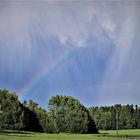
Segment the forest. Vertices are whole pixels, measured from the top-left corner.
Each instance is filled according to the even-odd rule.
[[[80,101],[70,96],[64,96],[60,95],[52,96],[49,100],[48,104],[48,108],[46,109],[41,108],[37,103],[31,100],[21,103],[18,98],[18,96],[14,93],[8,92],[10,91],[3,89],[5,90],[0,90],[0,131],[7,130],[17,130],[26,131],[50,133],[74,133],[87,134],[98,133],[98,130],[116,130],[116,122],[118,125],[118,129],[140,129],[140,108],[136,105],[122,105],[118,104],[113,106],[97,107],[92,107],[88,108],[81,104]]]

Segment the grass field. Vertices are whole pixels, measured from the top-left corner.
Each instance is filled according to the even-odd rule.
[[[120,130],[119,133],[120,137],[115,137],[116,135],[116,131],[100,131],[100,134],[96,135],[88,134],[51,134],[37,133],[23,132],[7,131],[2,133],[1,131],[0,136],[0,140],[132,140],[140,140],[140,130]]]

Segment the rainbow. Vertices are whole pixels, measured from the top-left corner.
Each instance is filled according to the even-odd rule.
[[[19,92],[17,92],[19,97],[23,96],[21,97],[23,97],[27,95],[35,85],[36,85],[46,76],[52,71],[54,70],[58,67],[65,61],[69,58],[72,53],[78,48],[76,47],[72,47],[68,49],[59,56],[57,60],[48,65],[45,65],[38,70],[23,86],[17,91]]]

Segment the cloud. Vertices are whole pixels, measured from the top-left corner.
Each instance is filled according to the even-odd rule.
[[[13,45],[21,47],[24,43],[28,52],[30,52],[32,44],[31,39],[33,37],[36,35],[46,36],[56,36],[59,40],[62,45],[67,46],[81,47],[86,46],[88,42],[87,43],[88,38],[92,36],[95,39],[99,38],[103,40],[105,36],[109,36],[112,39],[116,40],[116,36],[120,33],[121,19],[123,19],[125,15],[129,8],[122,10],[118,3],[116,3],[116,8],[114,12],[111,8],[114,4],[112,1],[111,5],[108,1],[107,4],[103,2],[83,2],[85,1],[77,2],[55,2],[57,1],[51,2],[47,1],[47,2],[43,1],[41,2],[33,1],[27,2],[29,1],[25,1],[17,2],[19,1],[7,2],[2,2],[3,8],[1,10],[0,18],[3,19],[0,24],[1,29],[1,33],[2,39],[6,38],[9,42],[15,44]],[[119,12],[116,14],[115,12]]]
[[[67,74],[65,82],[71,83],[73,79],[76,79],[75,84],[79,79],[78,74],[82,73],[83,70],[87,77],[83,83],[81,81],[81,85],[86,89],[84,91],[88,90],[88,94],[92,96],[94,90],[99,94],[98,98],[101,98],[101,95],[106,96],[109,91],[109,96],[116,98],[117,90],[121,95],[124,90],[128,94],[135,88],[134,84],[139,83],[139,72],[140,68],[139,63],[139,54],[140,50],[138,44],[140,43],[139,38],[140,34],[139,27],[140,20],[139,11],[139,2],[135,1],[105,1],[107,2],[99,1],[100,2],[94,1],[49,1],[0,1],[0,63],[3,67],[0,69],[1,73],[5,73],[5,69],[15,75],[20,71],[22,75],[22,78],[31,74],[39,68],[57,62],[57,58],[64,55],[65,51],[71,49],[71,47],[77,47],[80,55],[75,58],[76,54],[72,55],[67,64],[63,64],[65,71],[60,65],[60,72],[58,75],[58,79],[54,78],[56,81],[60,81],[59,78],[64,76],[63,73]],[[100,71],[101,76],[92,76],[97,78],[98,83],[94,83],[90,82],[90,85],[84,86],[84,83],[89,84],[88,80],[92,81],[91,75],[93,74],[91,70],[87,73],[90,67],[96,74]],[[99,67],[100,60],[102,60],[102,65],[106,65],[103,67]],[[72,66],[75,61],[75,70]],[[52,79],[52,84],[50,87],[55,83]],[[136,91],[140,91],[139,90],[136,85]],[[79,66],[80,62],[83,69]],[[103,68],[103,70],[99,70],[99,68]],[[62,86],[66,84],[62,82]],[[24,74],[28,72],[28,75]],[[123,85],[125,89],[122,89]],[[119,88],[123,91],[118,90]],[[81,91],[76,89],[74,90]]]
[[[125,16],[123,21],[120,22],[122,22],[122,26],[120,26],[120,31],[118,35],[113,37],[114,39],[115,37],[115,45],[116,47],[113,55],[112,56],[112,60],[111,58],[109,62],[108,60],[108,66],[106,72],[105,77],[102,78],[107,82],[106,80],[112,80],[114,83],[116,80],[116,83],[118,79],[122,77],[119,77],[122,71],[125,67],[127,67],[126,63],[130,61],[130,55],[136,55],[131,53],[131,51],[135,49],[134,46],[135,42],[134,38],[136,33],[136,29],[138,28],[136,24],[136,23],[140,22],[139,21],[136,16],[137,14],[135,10],[135,6],[134,5],[129,7],[129,4],[128,6],[129,10],[127,11],[127,15],[125,12]],[[110,73],[112,73],[113,77],[110,77]]]
[[[47,42],[50,38],[54,38],[55,41],[58,40],[58,46],[62,48],[59,49],[63,51],[62,47],[65,47],[65,49],[69,49],[69,47],[92,47],[100,45],[101,46],[105,46],[109,45],[114,41],[113,36],[115,36],[118,25],[119,18],[120,14],[117,15],[117,21],[112,18],[115,15],[108,15],[109,12],[107,11],[108,7],[105,3],[89,2],[83,2],[85,1],[77,2],[60,2],[52,1],[54,2],[44,1],[39,2],[37,1],[0,1],[0,20],[1,18],[0,27],[0,47],[1,51],[0,60],[3,65],[9,65],[10,70],[14,65],[17,66],[20,62],[21,66],[19,67],[23,68],[22,64],[28,62],[35,57],[38,52],[40,46],[38,44],[38,39],[47,40]],[[51,47],[52,47],[51,42],[49,45],[45,46],[46,50]]]

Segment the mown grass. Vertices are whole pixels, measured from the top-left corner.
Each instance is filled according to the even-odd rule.
[[[0,140],[132,140],[140,140],[140,130],[122,130],[120,131],[119,132],[119,137],[116,137],[116,131],[100,131],[100,134],[95,135],[91,134],[51,134],[39,133],[23,132],[11,131],[1,132],[0,135]]]
[[[118,131],[120,135],[139,135],[140,137],[140,129],[132,129],[130,130],[120,130]],[[100,133],[107,133],[111,135],[116,135],[116,130],[110,130],[108,131],[100,131]]]

